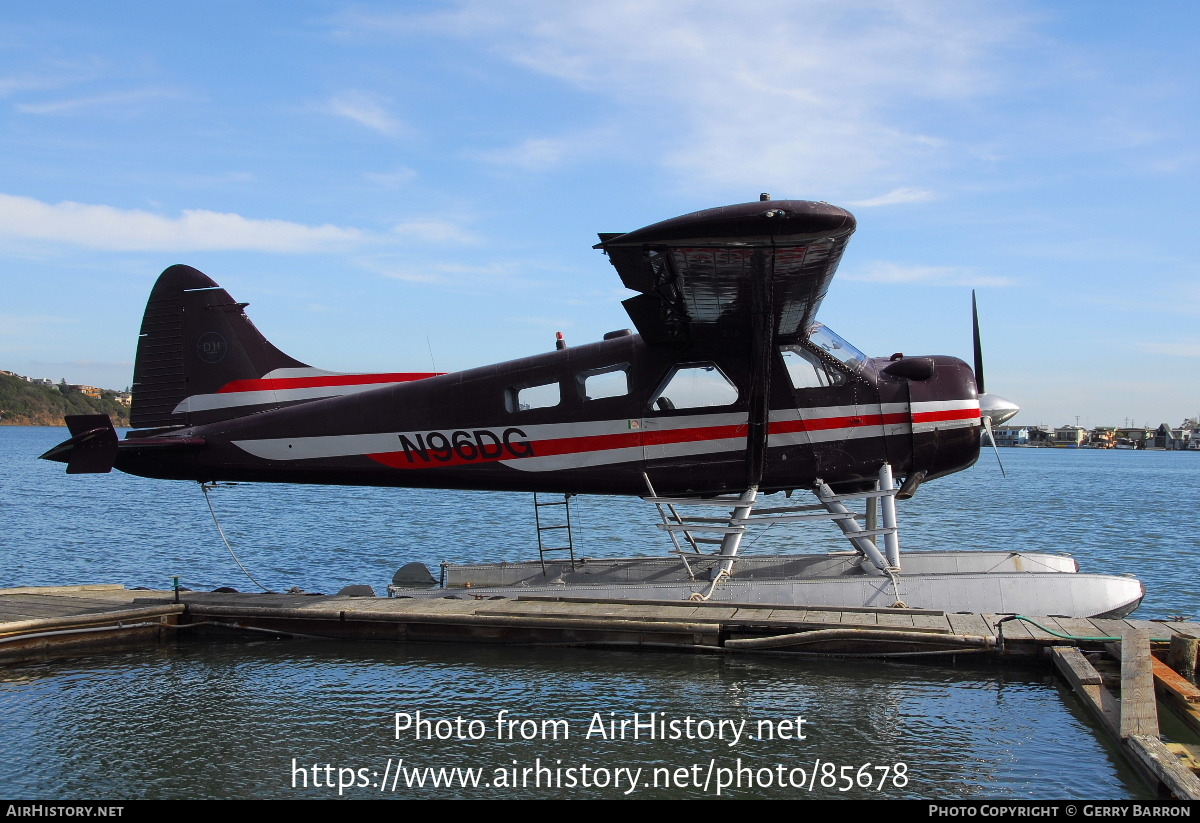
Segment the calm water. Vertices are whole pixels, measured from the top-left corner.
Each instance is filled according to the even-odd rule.
[[[860,797],[1125,798],[1145,793],[1069,695],[1041,669],[969,667],[969,657],[934,668],[893,663],[457,646],[282,642],[188,643],[96,658],[23,665],[0,670],[0,797],[338,797],[337,781],[358,783],[344,797],[699,797],[716,795],[740,797]],[[1071,552],[1086,571],[1135,574],[1148,585],[1141,617],[1200,614],[1194,526],[1200,479],[1200,454],[1006,449],[1007,481],[987,454],[974,469],[929,485],[901,508],[904,548],[1005,548]],[[0,586],[100,582],[165,587],[176,574],[191,588],[254,590],[222,546],[196,484],[144,480],[120,474],[69,476],[35,456],[67,436],[64,429],[0,427]],[[534,535],[529,495],[241,485],[215,491],[213,503],[244,564],[264,585],[327,592],[355,582],[382,587],[406,561],[529,559]],[[654,509],[637,501],[582,497],[572,506],[581,552],[595,557],[662,550]],[[750,551],[842,549],[842,541],[820,528],[802,531],[771,528],[758,535]],[[647,718],[677,722],[678,740],[608,739],[594,722]],[[479,788],[461,771],[453,788],[404,787],[426,767],[482,770]],[[480,739],[415,739],[412,729],[395,731],[395,715],[420,713],[429,733]],[[871,786],[844,789],[841,766]],[[517,721],[497,739],[497,713]],[[749,739],[773,729],[777,739]]]

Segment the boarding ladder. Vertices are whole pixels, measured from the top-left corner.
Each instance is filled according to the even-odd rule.
[[[561,552],[568,552],[571,570],[575,571],[575,560],[570,509],[570,494],[563,494],[561,500],[542,501],[535,491],[534,496],[535,519],[540,562],[543,575],[547,575],[546,564],[546,555]],[[562,539],[552,541],[549,533],[565,532],[565,545],[547,545],[547,543],[561,543]],[[542,510],[551,507],[562,507],[561,513],[562,517],[557,519],[551,517],[549,511],[544,515]],[[549,519],[549,524],[545,523]]]
[[[818,503],[755,509],[757,490],[754,486],[736,497],[725,495],[709,497],[659,497],[646,473],[642,474],[649,493],[644,499],[656,505],[662,522],[658,526],[670,535],[674,548],[670,553],[680,556],[690,580],[697,579],[688,560],[708,559],[715,556],[724,558],[718,576],[731,575],[743,533],[752,525],[828,520],[837,524],[854,549],[885,575],[892,577],[899,571],[899,541],[895,505],[896,490],[889,466],[885,464],[881,469],[874,490],[842,494],[835,493],[827,484],[818,481],[814,489]],[[727,517],[684,516],[679,508],[688,506],[724,507],[731,510]],[[850,511],[845,502],[866,500],[866,511],[862,514]],[[721,547],[711,553],[701,551],[703,543]],[[877,546],[878,537],[883,537],[884,553]],[[707,538],[696,533],[720,534]],[[859,525],[859,520],[866,520],[866,529]]]

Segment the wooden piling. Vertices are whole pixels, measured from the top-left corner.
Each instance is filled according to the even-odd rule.
[[[1200,646],[1200,638],[1182,633],[1172,634],[1168,656],[1168,664],[1173,670],[1189,680],[1195,682],[1197,669],[1197,653]]]

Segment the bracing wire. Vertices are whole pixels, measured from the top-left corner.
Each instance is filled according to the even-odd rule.
[[[235,562],[249,580],[265,592],[270,592],[271,590],[259,583],[248,571],[237,556],[226,536],[213,507],[209,493],[210,485],[201,482],[200,486],[203,492],[215,526],[226,548]]]

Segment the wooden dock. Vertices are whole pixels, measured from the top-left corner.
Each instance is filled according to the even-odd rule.
[[[1200,737],[1200,690],[1195,687],[1195,637],[1200,637],[1200,623],[1170,621],[1082,619],[982,614],[951,614],[930,610],[777,606],[729,603],[637,601],[544,596],[478,600],[465,590],[440,598],[412,598],[130,590],[118,585],[97,585],[0,589],[0,663],[49,656],[88,653],[121,645],[162,642],[200,634],[271,634],[281,636],[402,642],[443,642],[659,649],[714,654],[878,656],[974,655],[994,659],[1049,660],[1147,781],[1162,792],[1182,799],[1200,799],[1200,746],[1164,743],[1159,736],[1160,700]],[[1191,644],[1190,671],[1176,671],[1161,660],[1173,640]]]

